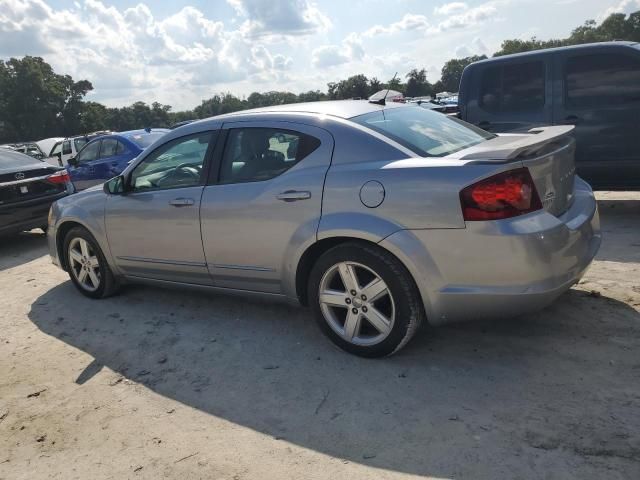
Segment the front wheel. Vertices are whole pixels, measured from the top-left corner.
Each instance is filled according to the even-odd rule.
[[[87,297],[94,298],[103,298],[111,295],[116,292],[118,285],[97,242],[90,232],[80,226],[70,230],[64,239],[64,247],[65,261],[70,278],[78,290]]]
[[[424,313],[419,292],[409,272],[394,256],[378,247],[355,243],[348,243],[330,249],[319,258],[311,272],[308,295],[318,324],[323,332],[339,347],[351,353],[365,357],[378,357],[390,355],[401,349],[414,335],[423,319]]]

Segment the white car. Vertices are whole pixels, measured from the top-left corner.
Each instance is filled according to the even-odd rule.
[[[68,138],[57,141],[51,150],[46,161],[53,165],[64,166],[68,165],[68,159],[75,157],[82,148],[90,140],[85,136],[77,136],[79,137]]]
[[[35,142],[44,154],[46,158],[51,156],[51,151],[55,144],[64,140],[64,137],[52,137],[44,139]]]

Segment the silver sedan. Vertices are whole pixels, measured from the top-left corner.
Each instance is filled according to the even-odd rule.
[[[374,357],[395,353],[409,341],[424,320],[434,325],[466,319],[523,314],[546,306],[579,280],[595,256],[601,241],[597,208],[591,187],[575,175],[572,127],[543,127],[526,134],[495,136],[453,118],[415,106],[348,101],[277,106],[225,115],[192,123],[167,133],[134,161],[122,174],[103,185],[57,201],[50,211],[48,236],[52,261],[64,269],[80,292],[95,299],[110,296],[124,283],[141,282],[164,286],[188,286],[208,291],[260,296],[310,306],[322,331],[341,348],[358,355]]]

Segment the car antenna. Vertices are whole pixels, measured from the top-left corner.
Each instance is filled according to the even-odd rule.
[[[378,104],[383,106],[386,105],[386,98],[391,90],[388,83],[388,87],[383,98],[376,100],[370,100],[370,103]],[[397,76],[397,72],[396,72],[389,83],[391,83],[395,80]]]

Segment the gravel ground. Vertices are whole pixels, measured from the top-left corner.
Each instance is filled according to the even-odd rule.
[[[34,232],[0,240],[0,479],[204,478],[209,479],[386,479],[428,477],[454,479],[640,479],[640,194],[599,193],[605,239],[598,258],[583,281],[546,310],[517,319],[425,329],[398,355],[384,360],[364,360],[337,351],[320,334],[305,310],[215,295],[132,286],[116,297],[95,302],[78,295],[65,274],[50,264],[43,235]]]

